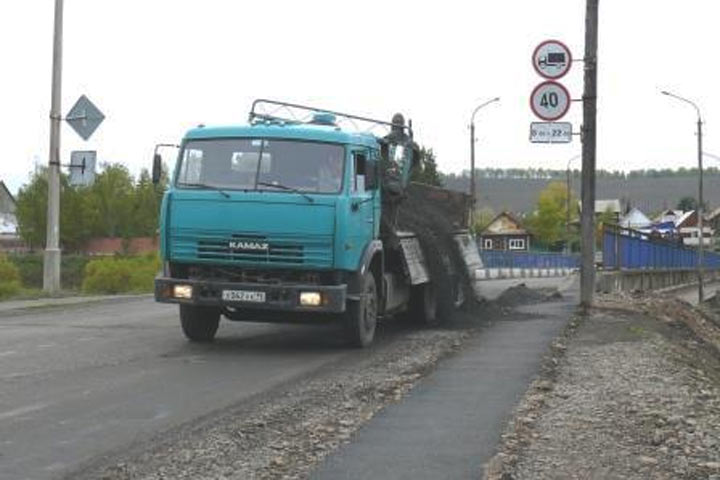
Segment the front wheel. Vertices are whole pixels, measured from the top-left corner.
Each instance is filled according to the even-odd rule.
[[[191,305],[180,305],[180,319],[183,332],[190,341],[197,342],[211,342],[214,338],[219,325],[220,315],[220,310],[216,308]]]
[[[362,284],[361,297],[359,301],[349,301],[344,319],[347,339],[352,346],[362,348],[369,346],[373,341],[377,323],[378,297],[375,279],[371,272],[367,272],[362,279]]]

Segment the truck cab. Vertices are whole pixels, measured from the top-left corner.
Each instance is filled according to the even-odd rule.
[[[340,129],[335,114],[313,108],[309,120],[302,122],[256,113],[255,105],[248,125],[216,127],[199,126],[187,132],[179,147],[179,155],[161,206],[160,240],[163,271],[154,284],[156,301],[179,304],[182,330],[192,341],[209,341],[214,337],[220,316],[239,321],[309,322],[344,321],[351,342],[361,347],[371,343],[377,318],[389,306],[383,294],[384,250],[380,236],[381,212],[381,154],[392,155],[389,171],[406,178],[410,170],[412,152],[405,126],[396,125],[389,141],[373,134]],[[161,159],[156,153],[153,176],[159,177]],[[392,123],[373,121],[391,129]]]

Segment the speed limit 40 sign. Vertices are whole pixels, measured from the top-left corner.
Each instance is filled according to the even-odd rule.
[[[560,83],[553,81],[545,81],[536,86],[531,95],[530,102],[531,108],[534,114],[541,119],[547,121],[554,121],[563,117],[569,109],[571,101],[568,90]]]

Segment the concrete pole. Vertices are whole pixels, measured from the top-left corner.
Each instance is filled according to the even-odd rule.
[[[570,219],[571,221],[570,210],[571,183],[569,161],[568,163],[566,173],[566,237],[565,252],[568,256],[571,252],[570,243]]]
[[[698,298],[701,303],[704,299],[704,283],[703,279],[704,267],[704,236],[703,205],[704,201],[703,188],[703,163],[702,140],[702,116],[699,107],[695,102],[668,91],[661,91],[662,94],[691,105],[695,110],[697,114],[698,167],[699,171],[698,179],[699,183],[698,188],[698,204],[696,210],[698,217],[697,223],[699,232],[698,239],[697,273],[698,277]]]
[[[43,288],[46,292],[53,293],[60,290],[60,270],[61,252],[59,246],[60,175],[61,94],[62,72],[63,0],[55,0],[52,84],[50,122],[50,141],[48,175],[48,202],[46,248],[44,254],[44,265]]]
[[[570,235],[571,209],[571,173],[570,168],[571,162],[575,160],[581,156],[576,154],[567,161],[566,172],[566,191],[567,189],[566,200],[566,254],[571,254],[570,242],[571,233]]]
[[[702,142],[702,120],[698,110],[697,129],[698,151],[699,184],[698,189],[698,204],[697,208],[699,235],[698,252],[698,293],[699,303],[703,303],[704,297],[704,222],[703,216],[704,212],[703,177],[703,165]]]
[[[471,156],[470,169],[471,167],[470,176],[470,189],[469,193],[471,198],[471,204],[469,220],[471,229],[474,228],[475,206],[475,159],[475,126],[473,121],[471,121],[470,130],[470,144]]]
[[[499,101],[500,97],[496,97],[477,106],[472,113],[470,125],[470,137],[471,159],[470,188],[470,193],[472,205],[469,218],[471,227],[473,227],[474,215],[476,198],[475,191],[476,188],[475,183],[475,129],[474,120],[475,116],[480,109],[492,103]]]
[[[598,8],[599,0],[586,0],[585,53],[584,57],[585,67],[584,76],[582,150],[582,182],[581,195],[582,199],[581,222],[581,237],[582,243],[581,266],[580,305],[582,309],[586,311],[592,306],[595,286],[595,217],[596,157],[596,146],[597,76],[598,24]]]

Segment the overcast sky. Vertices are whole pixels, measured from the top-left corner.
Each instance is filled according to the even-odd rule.
[[[502,101],[478,112],[476,166],[565,168],[566,161],[581,150],[577,137],[571,145],[533,145],[528,142],[529,123],[535,119],[529,108],[529,93],[540,80],[529,61],[535,45],[549,37],[566,42],[576,58],[583,58],[584,0],[428,1],[378,1],[96,0],[65,0],[63,115],[81,94],[86,94],[108,117],[89,142],[84,142],[66,125],[62,131],[62,157],[67,163],[70,150],[97,149],[100,161],[123,162],[135,173],[150,165],[154,143],[179,141],[185,130],[197,124],[244,123],[253,98],[275,98],[386,119],[398,110],[413,119],[418,142],[435,149],[441,171],[458,172],[469,167],[469,117],[475,105],[498,95]],[[695,113],[691,107],[659,94],[665,88],[699,103],[705,120],[705,150],[720,156],[720,110],[718,42],[719,2],[715,0],[601,0],[600,12],[598,168],[622,170],[696,165]],[[14,191],[25,182],[35,163],[47,163],[52,47],[53,0],[0,1],[0,129],[4,153],[0,169],[0,176]],[[576,63],[562,81],[575,99],[582,95],[582,63]],[[581,103],[574,103],[566,118],[578,129],[582,115]]]

